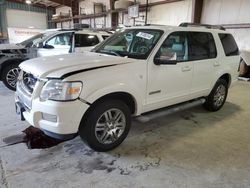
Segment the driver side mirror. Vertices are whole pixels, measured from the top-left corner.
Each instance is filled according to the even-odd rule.
[[[41,42],[39,43],[37,43],[36,46],[38,48],[43,48],[43,43]]]
[[[54,49],[54,46],[47,44],[46,43],[43,47],[43,48],[48,49]]]

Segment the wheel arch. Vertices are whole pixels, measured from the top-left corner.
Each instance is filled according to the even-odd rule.
[[[131,110],[131,114],[134,114],[134,116],[137,112],[137,104],[136,100],[134,96],[127,92],[121,91],[117,91],[115,92],[109,93],[99,97],[95,101],[90,104],[90,106],[84,114],[81,120],[81,122],[79,126],[78,131],[83,125],[84,127],[84,121],[85,123],[86,119],[93,108],[99,103],[105,100],[114,99],[123,101],[124,103],[128,105],[129,109]]]
[[[231,83],[231,75],[229,73],[226,73],[222,74],[219,78],[219,79],[223,79],[228,83],[228,87],[230,87]]]
[[[3,75],[2,74],[3,70],[8,66],[12,64],[18,63],[19,64],[24,61],[28,59],[15,58],[13,59],[8,59],[1,64],[0,75]],[[1,78],[2,76],[0,76]]]
[[[127,104],[130,110],[131,110],[131,114],[136,114],[137,112],[137,103],[135,97],[131,94],[127,92],[121,91],[117,91],[115,92],[109,93],[99,97],[91,103],[91,106],[96,106],[94,105],[104,100],[113,99],[120,100],[126,104],[126,106]]]

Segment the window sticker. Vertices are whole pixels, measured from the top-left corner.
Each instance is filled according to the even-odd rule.
[[[140,33],[136,34],[137,37],[139,37],[149,40],[153,38],[153,35],[151,34],[146,33],[142,32],[138,32]]]

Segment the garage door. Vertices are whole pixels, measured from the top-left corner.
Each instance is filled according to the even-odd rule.
[[[8,33],[9,43],[19,43],[43,31],[47,28],[46,14],[42,13],[33,12],[18,10],[11,9],[7,9],[6,12],[7,17]]]
[[[7,19],[7,23],[8,27],[21,28],[30,28],[30,27],[38,29],[46,29],[47,27],[46,14],[44,13],[40,13],[25,11],[9,9],[6,10]]]

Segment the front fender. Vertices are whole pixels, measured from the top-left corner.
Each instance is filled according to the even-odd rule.
[[[130,85],[129,86],[125,84],[115,84],[117,85],[113,85],[109,86],[99,89],[94,92],[87,95],[87,96],[83,99],[90,103],[94,103],[97,100],[106,95],[118,92],[123,92],[131,95],[134,99],[136,112],[135,111],[135,115],[137,115],[141,114],[143,109],[142,108],[143,100],[142,100],[143,98],[140,91],[134,87]]]

